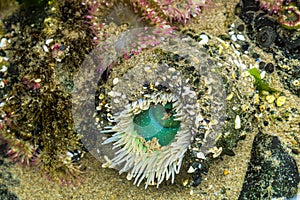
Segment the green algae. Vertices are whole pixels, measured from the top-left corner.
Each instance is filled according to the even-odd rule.
[[[255,80],[255,84],[261,95],[262,91],[266,91],[271,93],[271,94],[275,92],[277,92],[277,90],[273,88],[270,87],[268,83],[264,82],[261,77],[258,69],[257,68],[253,68],[248,71],[252,76],[253,76]]]

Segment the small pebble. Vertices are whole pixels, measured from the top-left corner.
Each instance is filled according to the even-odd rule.
[[[114,86],[115,85],[119,82],[118,78],[114,78],[113,81]]]
[[[49,51],[46,45],[41,46],[43,47],[43,49],[46,53],[49,52]]]
[[[101,106],[97,106],[96,109],[97,110],[101,110]]]
[[[237,41],[237,37],[235,35],[231,35],[231,40],[233,41]]]
[[[51,39],[47,39],[45,43],[45,44],[49,46],[50,43],[53,42],[53,41],[52,37]]]
[[[234,96],[234,93],[231,92],[227,97],[226,100],[230,101]]]
[[[259,69],[262,69],[260,70],[264,69],[265,65],[265,62],[261,61],[259,64]]]
[[[252,55],[253,59],[254,57],[255,59],[260,57],[260,55],[256,53],[253,53]]]
[[[8,42],[9,41],[5,38],[2,38],[0,42],[0,48],[2,48],[6,47],[6,46]]]
[[[270,73],[274,72],[274,65],[272,63],[268,63],[265,67],[266,72]]]
[[[187,172],[188,173],[194,173],[195,171],[195,169],[191,166],[190,166]]]
[[[99,96],[99,99],[104,99],[105,95],[101,93]]]
[[[295,86],[300,86],[300,81],[299,80],[295,80],[291,83]]]
[[[201,36],[200,34],[201,41],[198,43],[202,45],[207,44],[209,39],[207,35],[203,34]]]
[[[172,67],[171,67],[167,69],[169,70],[168,71],[172,72],[176,72],[176,69]]]
[[[107,93],[109,95],[107,96],[115,97],[116,97],[116,96],[115,92],[111,91]]]
[[[241,120],[239,115],[237,115],[235,119],[235,129],[240,129],[241,127]]]
[[[190,190],[190,195],[193,195],[194,194],[193,190]]]
[[[229,174],[229,170],[225,169],[223,172],[224,175],[228,175]]]
[[[244,112],[248,109],[248,106],[245,104],[244,103],[241,107]]]
[[[117,104],[121,102],[117,99],[112,100],[115,101],[113,102]]]
[[[230,31],[229,34],[229,35],[233,35],[234,33],[234,31]]]
[[[237,37],[238,40],[245,41],[245,39],[244,35],[238,34]]]
[[[197,158],[205,160],[206,158],[204,154],[205,153],[200,152],[198,154],[197,152],[197,156],[196,154]]]
[[[285,104],[286,100],[286,97],[285,96],[281,96],[279,97],[278,97],[276,101],[276,105],[279,107]]]
[[[177,63],[179,61],[180,57],[178,54],[174,54],[173,58]]]
[[[242,44],[242,48],[244,51],[248,50],[249,46],[249,44],[244,44],[243,46]]]
[[[223,150],[223,148],[222,147],[218,148],[216,147],[212,149],[213,157],[214,158],[218,157],[220,154],[221,156],[221,154]]]
[[[254,98],[254,104],[258,104],[260,100],[259,99],[259,95],[257,94],[255,94],[253,100]]]
[[[262,113],[265,109],[265,106],[264,105],[260,105],[259,108]]]
[[[195,69],[195,67],[193,66],[189,67],[187,67],[187,70],[193,72]]]
[[[265,121],[263,122],[264,126],[268,126],[269,122],[268,124],[268,121]]]
[[[263,71],[260,73],[261,79],[264,79],[266,74],[266,71]]]
[[[0,56],[5,57],[6,55],[5,51],[1,49],[0,52]]]
[[[186,186],[188,184],[189,180],[187,179],[186,178],[183,182],[183,186]]]
[[[65,45],[61,45],[59,48],[59,50],[63,51],[66,50],[66,46]]]
[[[245,25],[242,24],[238,25],[237,30],[242,32],[243,30],[244,32],[244,26]]]
[[[272,103],[276,100],[275,99],[274,95],[267,95],[266,98],[267,102],[271,104]]]
[[[151,69],[151,68],[147,66],[147,67],[144,68],[144,71],[148,73],[153,71]]]
[[[4,65],[3,65],[0,71],[3,72],[7,71],[8,68]]]

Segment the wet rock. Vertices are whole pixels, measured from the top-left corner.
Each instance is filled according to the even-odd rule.
[[[289,198],[293,196],[297,191],[297,186],[300,180],[297,166],[295,160],[284,150],[278,137],[262,133],[258,133],[255,138],[253,143],[250,162],[247,171],[243,185],[242,191],[239,197],[239,200],[252,199],[269,199],[274,198],[285,197]]]

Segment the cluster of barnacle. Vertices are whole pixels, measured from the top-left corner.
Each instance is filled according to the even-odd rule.
[[[61,81],[68,74],[72,80],[72,72],[78,68],[78,62],[82,62],[84,56],[89,50],[92,43],[82,39],[88,37],[88,27],[83,24],[84,20],[82,6],[79,2],[63,1],[52,1],[48,4],[56,8],[48,12],[47,2],[43,1],[42,6],[39,2],[36,8],[33,4],[21,6],[21,12],[31,12],[24,16],[16,14],[3,20],[8,32],[4,36],[10,42],[5,45],[4,51],[9,60],[5,90],[1,99],[1,109],[0,134],[1,142],[6,144],[7,154],[13,161],[29,166],[37,166],[40,171],[50,179],[61,182],[65,184],[76,183],[80,180],[82,166],[78,159],[82,154],[82,146],[80,142],[80,136],[73,130],[72,104],[71,95],[68,88],[71,83],[67,84]],[[59,62],[52,54],[56,49],[51,47],[52,42],[54,47],[59,46],[62,53],[66,47],[72,50],[64,55]],[[32,19],[32,12],[39,13],[36,17]],[[19,25],[13,21],[22,21]],[[84,42],[87,48],[82,48]],[[85,26],[87,30],[83,31]]]

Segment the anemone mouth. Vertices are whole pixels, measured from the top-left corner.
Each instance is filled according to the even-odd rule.
[[[141,111],[139,114],[135,115],[133,119],[134,125],[134,130],[142,139],[146,141],[146,144],[156,139],[158,144],[162,146],[166,146],[170,144],[174,139],[180,127],[180,122],[177,118],[176,111],[173,107],[173,103],[169,102],[164,105],[159,103],[154,105],[150,105],[149,109]]]
[[[164,179],[169,180],[171,178],[174,183],[175,174],[179,173],[184,155],[190,143],[192,135],[188,127],[181,126],[175,122],[185,123],[189,119],[179,109],[183,106],[179,99],[175,96],[171,94],[157,93],[144,99],[140,99],[126,106],[126,108],[121,112],[116,114],[112,119],[116,122],[115,126],[110,126],[101,132],[106,133],[114,132],[112,136],[105,140],[103,144],[113,143],[113,148],[117,150],[114,158],[110,160],[109,167],[118,168],[118,166],[122,166],[119,173],[128,172],[127,179],[135,178],[134,184],[140,185],[140,183],[146,178],[146,186],[155,184],[157,178],[157,188]],[[139,134],[135,128],[136,125],[135,120],[143,112],[153,108],[153,106],[169,106],[171,102],[174,107],[175,115],[171,125],[164,123],[165,127],[172,126],[177,129],[174,138],[169,139],[161,144],[159,141],[162,139],[161,134],[159,137],[155,136],[145,139],[144,135]],[[150,135],[153,130],[148,132]],[[165,131],[164,136],[168,135]]]

